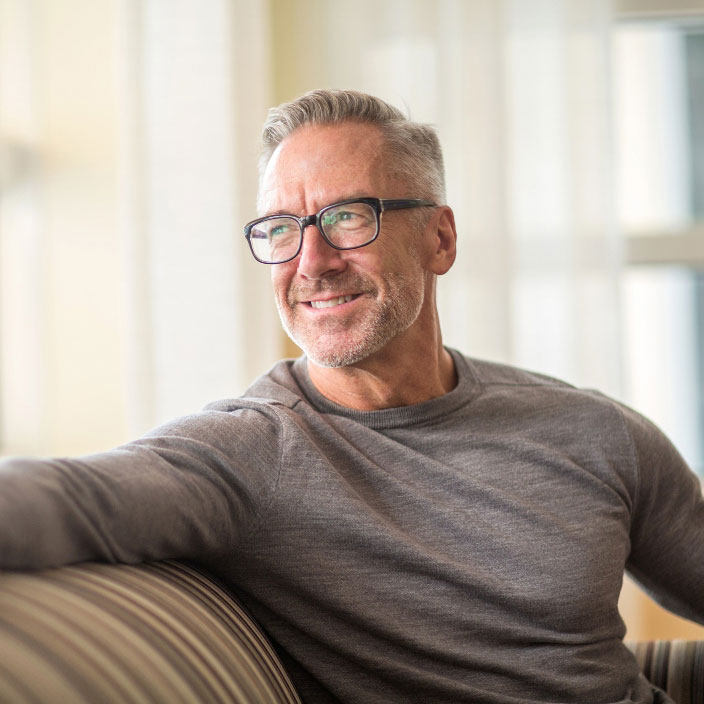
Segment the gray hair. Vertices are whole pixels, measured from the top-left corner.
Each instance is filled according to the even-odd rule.
[[[406,179],[414,191],[411,196],[430,200],[440,205],[445,203],[445,183],[442,150],[435,130],[432,126],[411,121],[400,110],[378,98],[358,91],[321,89],[309,92],[291,102],[282,104],[269,110],[262,132],[262,147],[259,164],[260,182],[270,158],[277,147],[284,139],[300,127],[310,124],[322,125],[353,121],[376,125],[383,135],[393,170]]]

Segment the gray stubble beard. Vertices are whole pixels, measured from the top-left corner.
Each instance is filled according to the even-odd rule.
[[[334,321],[322,321],[322,330],[317,329],[296,331],[294,307],[287,303],[283,303],[276,297],[277,308],[282,325],[287,334],[305,353],[309,360],[321,367],[336,368],[348,366],[358,363],[380,350],[399,334],[409,328],[418,317],[424,300],[425,282],[421,272],[419,278],[421,285],[408,281],[408,277],[398,273],[389,274],[387,278],[390,282],[388,298],[382,305],[358,323],[352,330],[354,339],[338,349],[316,350],[315,341],[325,336],[336,334]],[[345,335],[348,331],[340,328],[339,335]],[[290,316],[285,314],[291,312]]]

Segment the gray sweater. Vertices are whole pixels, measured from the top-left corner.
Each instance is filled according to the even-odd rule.
[[[109,452],[72,459],[41,460],[15,459],[0,463],[0,566],[30,568],[93,559],[130,562],[175,557],[197,560],[236,591],[270,635],[305,701],[458,703],[651,702],[651,691],[622,641],[625,629],[616,607],[625,567],[669,609],[704,623],[704,505],[700,485],[668,440],[643,417],[599,394],[505,366],[470,360],[453,351],[459,385],[447,395],[413,406],[370,412],[355,411],[330,403],[311,386],[304,359],[279,363],[241,398],[214,403],[200,413],[174,421]]]

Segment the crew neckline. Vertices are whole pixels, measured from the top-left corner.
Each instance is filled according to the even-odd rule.
[[[456,350],[446,347],[454,362],[458,380],[456,386],[446,394],[416,404],[369,411],[356,410],[333,402],[318,391],[310,377],[307,366],[307,357],[304,355],[295,360],[291,368],[291,373],[301,389],[304,398],[320,413],[341,416],[363,424],[374,429],[382,429],[426,423],[445,416],[471,401],[477,393],[480,383],[468,360]]]

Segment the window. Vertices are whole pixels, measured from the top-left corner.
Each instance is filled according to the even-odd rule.
[[[666,431],[695,470],[704,474],[704,22],[690,20],[622,23],[614,32],[614,93],[619,225],[625,236],[626,268],[621,287],[624,327],[625,392],[627,401],[649,416]]]

